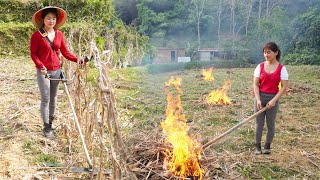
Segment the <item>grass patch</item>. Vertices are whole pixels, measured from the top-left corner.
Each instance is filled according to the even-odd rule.
[[[23,144],[22,147],[24,153],[27,154],[38,154],[40,152],[37,147],[36,142],[32,140],[29,140]]]
[[[58,161],[58,156],[49,154],[45,154],[37,147],[40,146],[36,143],[40,143],[33,140],[27,140],[22,146],[22,147],[24,154],[33,156],[32,157],[32,161],[35,163],[43,165],[50,167],[56,167],[60,166],[60,163]]]
[[[57,156],[48,154],[40,154],[35,158],[35,162],[37,163],[44,164],[49,167],[59,167],[60,165],[60,164],[57,160]]]
[[[268,180],[281,179],[285,179],[290,177],[294,177],[295,175],[299,174],[298,172],[294,170],[290,170],[283,168],[278,165],[266,164],[262,165],[254,165],[256,166],[250,165],[239,165],[237,166],[237,170],[241,175],[247,179],[264,179]]]

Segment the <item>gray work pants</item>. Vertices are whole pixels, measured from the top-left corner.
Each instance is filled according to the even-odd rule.
[[[39,88],[41,95],[41,102],[40,107],[41,115],[43,122],[49,124],[49,116],[54,116],[56,108],[56,99],[58,88],[59,81],[51,81],[41,74],[40,70],[37,69],[37,80]],[[48,71],[47,72],[49,76],[50,74],[50,78],[55,79],[59,79],[60,77],[61,70],[59,69],[60,70]]]
[[[275,125],[276,115],[279,108],[279,101],[277,101],[275,106],[273,108],[269,109],[260,114],[256,117],[255,139],[255,143],[261,143],[263,129],[265,121],[266,121],[267,127],[267,131],[266,142],[264,143],[269,143],[271,144],[275,134]],[[260,93],[261,103],[262,101],[262,106],[265,107],[268,102],[275,97],[276,94],[270,94]],[[257,103],[255,99],[254,104],[254,111],[257,112]]]

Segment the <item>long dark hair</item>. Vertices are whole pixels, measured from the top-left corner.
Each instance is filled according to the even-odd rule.
[[[281,52],[279,47],[276,43],[272,42],[269,42],[264,45],[262,50],[264,51],[265,49],[269,49],[274,52],[278,52],[278,54],[276,56],[277,61],[280,62],[280,60]]]

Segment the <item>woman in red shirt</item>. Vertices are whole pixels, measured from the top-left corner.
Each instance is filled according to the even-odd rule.
[[[69,51],[66,45],[63,33],[57,29],[65,23],[67,18],[67,14],[62,8],[52,6],[48,6],[41,9],[34,14],[32,18],[32,22],[39,30],[33,33],[30,43],[30,49],[31,57],[37,69],[37,80],[39,88],[41,95],[41,103],[40,107],[41,115],[44,125],[43,132],[45,137],[49,138],[53,138],[53,131],[52,124],[55,118],[56,103],[56,99],[59,81],[50,81],[47,77],[55,79],[59,79],[61,73],[60,64],[60,60],[61,54],[67,59],[71,61],[80,63],[83,62],[71,53]]]
[[[266,140],[264,148],[264,154],[270,154],[270,150],[272,141],[275,133],[275,121],[277,112],[279,107],[279,103],[278,101],[285,92],[288,85],[288,73],[286,69],[283,65],[279,63],[280,59],[281,51],[275,42],[270,42],[264,45],[263,50],[265,61],[259,64],[256,68],[254,72],[253,86],[255,98],[255,104],[254,108],[256,112],[266,106],[267,110],[256,117],[256,123],[255,141],[256,149],[256,154],[262,154],[261,145],[262,133],[265,121],[267,125],[267,133]],[[279,84],[281,81],[281,88],[279,91]]]

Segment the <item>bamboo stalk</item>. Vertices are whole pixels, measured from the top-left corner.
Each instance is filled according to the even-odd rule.
[[[209,147],[213,144],[217,142],[221,139],[237,129],[244,124],[248,122],[252,119],[257,116],[263,112],[267,110],[267,107],[265,107],[263,108],[249,117],[239,123],[225,132],[214,139],[210,141],[202,146],[201,147],[203,151],[204,149]]]

